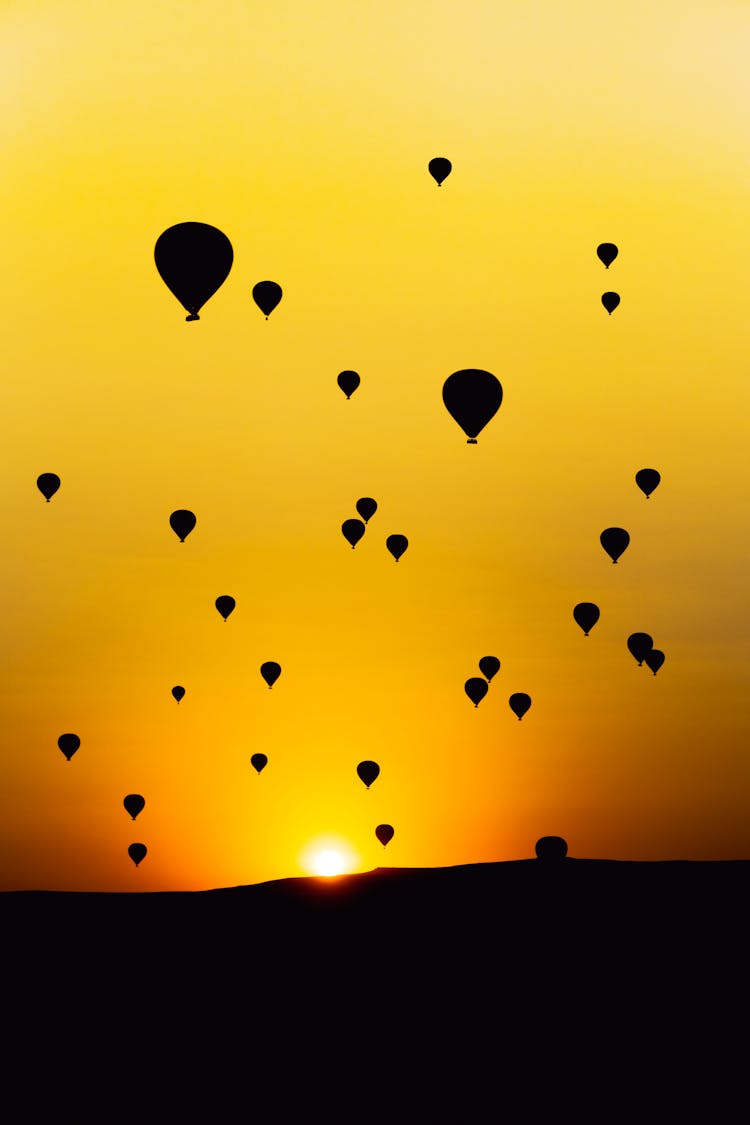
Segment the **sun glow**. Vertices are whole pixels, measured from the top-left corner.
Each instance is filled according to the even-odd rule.
[[[315,865],[317,873],[324,876],[335,876],[341,874],[344,869],[344,863],[343,858],[339,852],[330,849],[319,852],[315,859]]]
[[[358,857],[348,843],[342,839],[330,837],[326,837],[317,839],[309,844],[301,857],[302,867],[311,874],[327,877],[333,877],[351,872],[357,869],[359,864]]]

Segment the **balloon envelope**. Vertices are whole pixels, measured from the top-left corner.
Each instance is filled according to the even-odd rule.
[[[663,664],[665,660],[665,655],[663,651],[654,649],[652,649],[644,654],[644,662],[655,675]]]
[[[251,756],[251,763],[258,773],[260,774],[267,764],[268,760],[266,755],[262,753],[256,753]]]
[[[43,473],[37,479],[36,483],[39,490],[48,503],[51,498],[59,489],[61,482],[59,476],[53,473]]]
[[[596,252],[598,256],[607,269],[618,255],[618,247],[612,243],[606,242],[599,245]]]
[[[479,668],[485,678],[489,682],[499,670],[501,665],[499,659],[493,656],[485,656],[479,660]]]
[[[270,314],[280,302],[282,295],[282,289],[276,282],[270,281],[261,281],[254,286],[252,292],[253,299],[257,305],[265,315],[267,320]]]
[[[356,772],[368,789],[372,783],[376,780],[380,772],[380,766],[374,761],[367,760],[359,763],[356,768]]]
[[[347,519],[342,525],[341,529],[345,538],[350,544],[353,550],[365,533],[365,525],[360,519]]]
[[[133,843],[128,848],[128,854],[135,865],[137,867],[147,854],[147,847],[141,843]]]
[[[392,826],[387,824],[379,824],[375,830],[375,834],[380,843],[385,847],[394,835],[394,830]]]
[[[648,634],[642,632],[638,632],[630,635],[627,640],[627,647],[640,666],[648,653],[653,647],[653,638]]]
[[[558,861],[564,859],[567,854],[567,842],[562,838],[558,836],[547,836],[539,839],[535,846],[536,857],[545,861]]]
[[[648,499],[650,495],[659,484],[661,479],[660,473],[655,469],[645,468],[638,471],[635,475],[635,479],[638,486]]]
[[[357,500],[356,505],[356,510],[363,520],[367,523],[377,510],[377,502],[373,499],[368,497],[364,497]]]
[[[603,548],[612,560],[616,564],[618,559],[628,547],[630,540],[629,532],[621,528],[612,527],[604,530],[600,536],[600,542]]]
[[[476,677],[472,677],[465,682],[465,691],[470,700],[477,706],[487,693],[488,689],[488,683],[486,679]]]
[[[61,735],[58,739],[58,747],[69,762],[80,746],[80,738],[75,734],[68,733]]]
[[[185,695],[185,691],[184,687],[177,685],[171,689],[171,692],[176,701],[179,703],[184,696]]]
[[[207,224],[195,222],[185,222],[173,226],[164,231],[157,240],[154,253],[157,270],[169,289],[188,312],[187,321],[199,320],[198,311],[218,289],[229,274],[233,260],[233,250],[229,239],[218,229]]]
[[[476,444],[477,436],[498,410],[503,398],[502,388],[498,379],[489,372],[479,369],[465,369],[453,373],[445,381],[442,392],[443,401],[448,411],[467,436],[467,443]]]
[[[186,510],[177,510],[172,512],[169,518],[170,526],[175,533],[179,538],[183,543],[185,539],[196,526],[196,517],[193,512]]]
[[[134,821],[145,806],[145,800],[142,795],[134,794],[129,794],[123,799],[123,804],[126,810]]]
[[[604,293],[601,298],[602,303],[603,305],[610,315],[616,309],[620,302],[620,297],[617,293],[609,291]]]
[[[525,693],[515,693],[509,697],[510,708],[520,721],[525,713],[528,711],[531,705],[531,699],[529,695]]]
[[[440,187],[442,183],[448,176],[452,169],[452,164],[447,158],[441,157],[437,157],[430,160],[428,164],[428,171]]]
[[[338,385],[345,394],[348,400],[360,384],[360,377],[358,373],[350,370],[346,370],[339,373],[337,380]]]
[[[225,622],[234,609],[236,604],[234,597],[223,595],[217,598],[215,602],[215,606]]]
[[[276,661],[267,661],[262,664],[260,668],[261,675],[270,689],[279,677],[281,673],[281,667]]]
[[[404,553],[408,547],[408,539],[403,534],[392,534],[386,538],[386,546],[389,551],[397,562]]]
[[[597,605],[593,603],[583,602],[576,605],[573,610],[573,616],[575,621],[584,632],[587,637],[589,632],[597,622],[600,616],[600,611]]]

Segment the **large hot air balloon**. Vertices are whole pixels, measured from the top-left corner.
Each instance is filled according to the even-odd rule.
[[[487,681],[490,682],[500,669],[500,663],[499,659],[493,656],[485,656],[480,659],[478,665],[480,670]]]
[[[660,483],[661,478],[660,474],[657,470],[649,468],[640,469],[635,475],[637,485],[645,495],[647,499]]]
[[[476,677],[472,677],[465,682],[465,691],[470,700],[474,703],[475,707],[478,707],[479,702],[484,698],[488,690],[488,683],[486,679]]]
[[[193,512],[186,510],[176,510],[170,514],[169,520],[170,526],[178,537],[180,542],[184,542],[187,537],[196,525],[196,517]]]
[[[264,768],[268,764],[268,759],[266,755],[262,753],[256,753],[251,756],[251,763],[258,773],[259,775]]]
[[[145,800],[140,794],[128,794],[123,801],[124,808],[134,821],[145,806]]]
[[[653,638],[648,634],[642,632],[638,632],[630,635],[627,640],[627,647],[640,666],[643,662],[646,656],[653,648]]]
[[[80,746],[80,738],[75,734],[67,733],[61,735],[58,739],[58,746],[67,760],[70,761],[72,757],[76,752]]]
[[[368,497],[364,497],[357,500],[356,505],[356,510],[363,520],[367,524],[377,510],[377,502],[373,499]]]
[[[489,372],[479,369],[465,369],[453,373],[445,381],[442,392],[443,401],[448,411],[467,436],[467,443],[475,445],[477,436],[495,414],[502,402],[503,392],[499,380]]]
[[[388,550],[397,562],[407,549],[409,544],[407,537],[401,534],[392,534],[386,538],[386,546]]]
[[[509,699],[509,705],[511,709],[520,721],[529,709],[531,705],[531,699],[529,695],[525,693],[513,693]]]
[[[539,839],[535,846],[535,850],[537,858],[544,861],[559,861],[565,858],[567,854],[567,842],[562,838],[558,836],[547,836]]]
[[[39,490],[48,503],[52,496],[57,492],[60,487],[61,482],[59,476],[53,473],[43,473],[37,479],[36,483]]]
[[[276,308],[280,301],[282,296],[282,289],[276,282],[270,281],[261,281],[253,287],[252,294],[254,301],[264,314],[267,320],[272,311]]]
[[[235,599],[232,597],[227,595],[223,595],[216,598],[215,605],[217,610],[223,618],[225,623],[228,617],[233,611],[236,605]]]
[[[583,602],[576,605],[573,610],[573,616],[575,621],[584,632],[584,636],[588,636],[590,631],[598,621],[600,616],[600,611],[597,605],[593,603]]]
[[[350,370],[346,370],[339,373],[337,380],[338,385],[345,394],[348,400],[360,384],[360,377],[357,372]]]
[[[229,239],[218,229],[207,224],[196,222],[184,222],[171,227],[164,231],[157,240],[154,253],[157,270],[169,289],[188,312],[187,321],[199,320],[199,310],[218,289],[229,274],[233,260],[233,250]]]
[[[656,674],[663,664],[665,660],[665,655],[663,651],[654,649],[652,649],[644,654],[644,661],[655,676]]]
[[[352,518],[344,521],[341,528],[344,537],[353,549],[363,536],[365,532],[365,525],[361,520]]]
[[[281,667],[276,661],[267,661],[262,664],[260,668],[261,675],[270,689],[279,677],[281,673]]]
[[[603,294],[601,298],[602,303],[610,316],[620,303],[620,296],[615,292],[608,291]]]
[[[428,171],[435,180],[439,187],[442,183],[448,176],[452,169],[452,164],[447,158],[441,157],[437,157],[430,160],[428,164]]]
[[[178,704],[185,695],[185,690],[183,686],[177,685],[171,689],[171,692]]]
[[[147,847],[141,843],[134,843],[128,846],[128,854],[131,859],[137,868],[140,863],[145,857],[147,854]]]
[[[380,843],[385,847],[394,836],[394,830],[392,826],[387,824],[379,824],[375,830],[375,834]]]
[[[618,247],[612,243],[606,242],[598,245],[596,253],[599,258],[605,266],[605,268],[609,268],[609,265],[614,261],[618,254]]]
[[[628,546],[630,541],[629,533],[625,529],[614,527],[604,529],[600,536],[600,542],[603,548],[615,564]]]
[[[366,760],[359,763],[356,768],[356,772],[367,788],[376,780],[380,772],[380,767],[375,761]]]

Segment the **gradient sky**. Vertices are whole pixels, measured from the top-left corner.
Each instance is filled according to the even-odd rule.
[[[308,873],[311,847],[342,846],[351,867],[444,865],[529,857],[540,834],[564,835],[572,855],[634,860],[750,858],[748,638],[748,148],[750,21],[746,4],[725,0],[600,2],[395,0],[102,4],[95,0],[2,3],[0,8],[3,260],[0,492],[2,508],[2,888],[129,890],[203,889]],[[218,226],[234,244],[233,271],[193,325],[157,273],[152,248],[163,229],[190,219]],[[502,381],[504,404],[472,447],[442,406],[444,379],[462,367],[486,367]],[[354,552],[339,531],[360,496],[374,496],[380,507]],[[628,654],[626,637],[648,631],[667,658],[656,678]],[[487,653],[503,664],[477,710],[462,688]],[[283,285],[284,299],[267,322],[251,300],[252,285],[268,277]],[[599,545],[599,532],[612,525],[628,528],[632,543],[615,568]],[[597,602],[602,618],[587,639],[571,618],[577,601]],[[182,546],[167,524],[173,509],[193,509],[198,526]],[[632,479],[646,465],[662,472],[662,485],[647,501]],[[368,792],[354,773],[361,758],[379,761],[382,775]],[[426,169],[432,156],[448,156],[454,171],[439,190]],[[46,505],[34,483],[42,471],[60,475],[61,491]],[[362,385],[348,402],[334,380],[347,367],[361,373]],[[397,565],[384,548],[388,533],[406,533],[411,546]],[[60,733],[77,732],[82,746],[69,764],[56,746]],[[531,694],[532,710],[518,723],[507,703],[517,690]],[[621,254],[607,272],[594,254],[598,242],[615,241]],[[148,802],[134,825],[121,806],[130,791]],[[265,659],[284,669],[271,692],[258,674]],[[226,592],[238,605],[225,625],[213,605]],[[136,840],[150,849],[137,872],[125,851]],[[384,821],[397,831],[385,852],[373,832]],[[612,317],[599,300],[611,288],[622,296]],[[260,777],[248,764],[256,750],[270,758]]]

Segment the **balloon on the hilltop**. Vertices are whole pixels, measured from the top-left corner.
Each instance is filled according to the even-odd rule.
[[[609,268],[609,265],[615,260],[618,255],[618,247],[612,243],[606,242],[598,245],[596,253],[599,258],[605,266],[605,268]]]
[[[544,861],[559,861],[565,858],[567,854],[567,843],[562,837],[556,836],[547,836],[541,838],[536,842],[535,849],[537,858]]]
[[[147,847],[141,843],[134,843],[128,846],[128,854],[131,859],[137,868],[147,854]]]
[[[270,281],[262,281],[253,286],[252,295],[256,304],[264,314],[267,320],[272,311],[276,308],[280,301],[282,296],[282,289],[276,282]]]
[[[637,632],[629,636],[627,640],[627,647],[640,666],[643,662],[646,656],[653,648],[653,639],[650,635],[643,632]]]
[[[140,794],[128,794],[123,801],[124,808],[134,821],[145,806],[145,799]]]
[[[375,830],[375,834],[379,842],[385,847],[394,836],[394,830],[392,826],[387,824],[379,824]]]
[[[375,761],[366,760],[359,763],[356,768],[357,774],[368,790],[372,783],[376,780],[380,772],[380,767]]]
[[[408,538],[401,534],[392,534],[386,538],[386,547],[397,563],[408,547]]]
[[[251,756],[250,762],[259,775],[268,763],[268,759],[266,755],[262,753],[256,753]]]
[[[67,733],[61,735],[58,739],[58,747],[69,762],[80,746],[80,738],[75,734],[71,733]]]
[[[630,543],[630,537],[628,532],[624,529],[616,527],[612,527],[604,530],[600,536],[600,543],[615,565]]]
[[[620,296],[616,292],[608,291],[603,294],[601,298],[602,304],[610,316],[620,303]]]
[[[341,527],[344,537],[353,549],[363,536],[365,532],[365,525],[361,520],[352,518],[344,521]]]
[[[500,660],[493,656],[485,656],[480,659],[478,663],[479,668],[486,680],[490,682],[500,669]]]
[[[655,676],[656,674],[663,664],[665,660],[665,655],[663,651],[655,649],[650,649],[644,656],[644,661]]]
[[[348,400],[360,384],[360,377],[357,372],[350,370],[346,370],[339,373],[337,380],[338,385],[345,394]]]
[[[531,699],[529,695],[525,693],[513,693],[509,699],[509,705],[511,709],[520,721],[529,709],[531,705]]]
[[[233,250],[229,239],[218,229],[210,225],[197,222],[185,222],[170,227],[159,236],[154,251],[156,267],[163,281],[189,314],[185,320],[194,321],[199,319],[199,310],[218,289],[229,274],[233,260]]]
[[[226,623],[227,618],[233,611],[236,605],[235,599],[233,597],[226,595],[222,595],[216,598],[215,604],[216,608]]]
[[[448,176],[452,169],[452,164],[446,157],[437,157],[430,160],[428,164],[428,171],[435,180],[439,187],[442,183]]]
[[[467,436],[467,444],[476,444],[477,436],[495,414],[502,402],[503,392],[499,380],[490,372],[479,369],[465,369],[453,373],[445,381],[442,391],[443,402],[450,414]]]
[[[270,689],[279,677],[281,673],[281,667],[276,661],[268,661],[261,664],[260,671],[262,677]]]
[[[180,542],[184,542],[186,538],[195,527],[197,522],[195,514],[188,510],[177,510],[172,512],[169,518],[169,524],[172,529],[179,538]]]
[[[172,687],[171,692],[178,704],[185,695],[185,688],[179,685]]]
[[[645,468],[638,471],[635,475],[636,484],[645,495],[648,499],[651,493],[656,489],[660,482],[661,478],[660,474],[657,470],[649,468]]]
[[[486,679],[477,677],[472,677],[465,682],[464,689],[470,700],[474,703],[477,708],[479,703],[484,698],[488,691],[488,683]]]
[[[53,473],[43,473],[37,479],[36,483],[39,490],[48,503],[52,496],[57,492],[60,487],[61,482],[59,476]]]
[[[364,497],[357,500],[356,505],[356,510],[363,520],[367,524],[377,510],[377,502],[373,499],[368,497]]]
[[[590,631],[598,621],[600,616],[600,610],[596,604],[587,602],[577,603],[573,610],[573,616],[575,621],[584,632],[584,636],[588,636]]]

